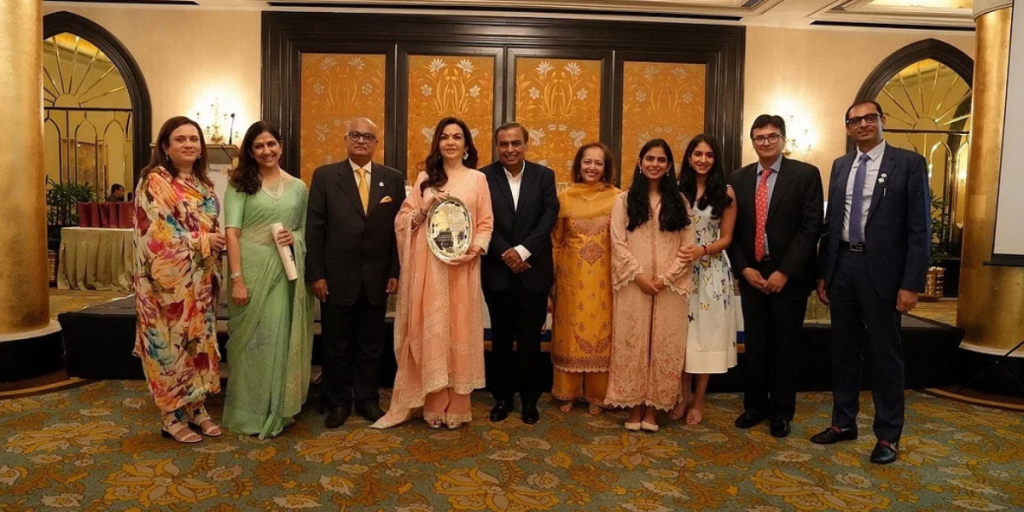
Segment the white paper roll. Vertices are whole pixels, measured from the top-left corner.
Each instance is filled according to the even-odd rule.
[[[288,279],[290,281],[296,280],[298,276],[293,253],[290,245],[288,246],[277,244],[278,251]],[[276,236],[277,233],[285,230],[282,223],[270,223],[270,229],[273,236]]]

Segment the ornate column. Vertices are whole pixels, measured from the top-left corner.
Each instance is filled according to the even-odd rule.
[[[1012,0],[974,0],[974,12],[977,28],[977,44],[973,91],[973,116],[969,164],[966,183],[966,207],[957,324],[967,332],[961,348],[983,354],[1002,355],[1024,338],[1024,268],[985,266],[992,254],[996,203],[999,183],[1012,7]],[[1024,359],[1024,351],[1018,351],[1013,355]],[[1016,36],[1024,42],[1024,33]]]
[[[63,348],[57,322],[50,321],[47,267],[45,201],[45,173],[43,159],[42,92],[42,0],[6,0],[0,12],[0,91],[0,126],[4,127],[3,149],[0,153],[0,181],[3,185],[4,196],[0,203],[0,291],[0,382],[18,380],[58,370],[62,363]]]

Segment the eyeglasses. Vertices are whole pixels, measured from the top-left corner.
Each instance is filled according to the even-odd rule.
[[[373,142],[377,139],[376,135],[370,133],[350,132],[346,135],[351,141],[356,142],[363,140],[367,142]]]
[[[865,115],[846,119],[846,125],[853,127],[859,126],[862,121],[872,125],[877,123],[881,118],[882,120],[882,115],[877,113],[873,113]]]
[[[755,145],[765,145],[777,143],[782,137],[782,135],[778,133],[773,133],[766,136],[761,136],[753,137],[752,139]]]

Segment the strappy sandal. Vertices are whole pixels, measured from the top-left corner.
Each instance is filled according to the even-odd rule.
[[[452,431],[461,429],[466,423],[464,422],[447,422],[446,425],[447,429]]]
[[[428,428],[435,430],[441,429],[445,424],[443,418],[438,417],[430,420],[426,420],[426,425],[427,423]]]
[[[568,413],[572,411],[574,404],[572,400],[564,402],[558,406],[558,409],[563,413]]]
[[[683,418],[687,413],[689,404],[685,401],[681,401],[676,404],[670,411],[668,414],[669,418],[674,421],[677,421]]]
[[[593,403],[589,405],[588,412],[589,416],[598,416],[602,414],[605,409],[599,405]]]
[[[203,437],[191,430],[187,424],[183,422],[174,422],[167,426],[161,426],[161,433],[162,437],[172,439],[179,443],[188,444],[194,444],[203,441]]]
[[[218,437],[223,434],[223,430],[212,419],[205,410],[205,405],[196,409],[187,411],[189,425],[200,430],[205,435],[211,437]]]

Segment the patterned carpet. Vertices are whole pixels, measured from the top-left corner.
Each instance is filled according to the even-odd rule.
[[[818,447],[805,439],[828,422],[830,396],[820,393],[801,394],[792,437],[780,441],[769,436],[765,424],[747,432],[731,426],[741,404],[737,395],[714,395],[702,426],[669,425],[656,434],[627,434],[621,427],[624,411],[590,418],[581,406],[565,416],[545,401],[539,425],[524,426],[516,414],[499,426],[485,420],[492,399],[481,392],[474,397],[475,423],[460,431],[430,431],[419,421],[388,431],[367,430],[365,420],[353,417],[343,430],[325,431],[313,406],[281,437],[267,441],[232,435],[186,447],[159,437],[155,411],[140,381],[107,381],[48,395],[0,401],[0,512],[53,510],[220,511],[313,509],[320,510],[394,510],[412,512],[452,510],[562,510],[664,512],[676,510],[779,511],[905,511],[1022,510],[1024,503],[1024,430],[1020,413],[971,406],[915,392],[908,393],[908,426],[899,463],[880,467],[866,461],[874,442],[869,435],[837,447]],[[870,433],[870,419],[862,414],[861,432]],[[862,396],[863,410],[871,412],[869,395]]]

